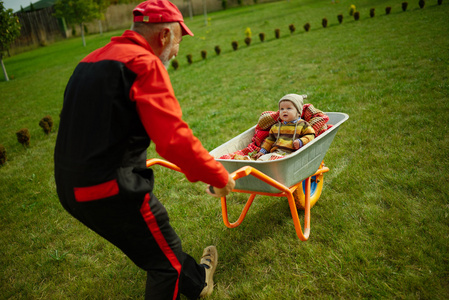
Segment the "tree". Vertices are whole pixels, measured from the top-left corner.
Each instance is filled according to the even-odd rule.
[[[53,16],[63,18],[71,25],[79,24],[83,43],[84,48],[86,45],[84,34],[84,28],[83,24],[91,21],[97,18],[101,17],[100,10],[98,4],[93,0],[59,0],[54,4],[55,12]]]
[[[207,13],[206,0],[203,0],[203,11],[204,17],[205,25],[206,27],[208,23],[207,20]]]
[[[0,61],[4,75],[6,81],[10,81],[9,80],[3,61],[3,53],[9,49],[10,45],[16,38],[20,36],[20,31],[21,27],[20,26],[19,19],[13,13],[13,9],[5,9],[4,4],[3,6],[3,1],[0,1],[0,57]]]
[[[102,35],[103,31],[102,30],[102,26],[101,21],[105,19],[104,16],[104,14],[109,6],[115,4],[117,4],[121,2],[126,3],[130,3],[128,2],[132,0],[124,0],[120,1],[116,0],[92,0],[97,4],[98,10],[98,15],[97,17],[98,19],[100,35]]]

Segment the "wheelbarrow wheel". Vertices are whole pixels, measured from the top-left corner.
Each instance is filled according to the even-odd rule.
[[[323,186],[324,175],[322,172],[321,174],[314,176],[311,177],[310,198],[310,208],[312,208],[318,200],[321,194]],[[293,194],[295,201],[297,209],[305,209],[305,190],[306,180],[304,180],[295,191]]]

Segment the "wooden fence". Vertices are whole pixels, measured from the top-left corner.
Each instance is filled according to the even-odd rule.
[[[39,46],[43,46],[58,39],[61,39],[67,37],[63,28],[63,20],[53,17],[54,12],[52,7],[48,7],[37,11],[22,13],[20,12],[16,14],[21,25],[21,36],[15,41],[10,49],[28,47],[34,45]]]

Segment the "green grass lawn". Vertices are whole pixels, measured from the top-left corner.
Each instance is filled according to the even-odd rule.
[[[278,100],[286,93],[308,94],[308,101],[323,110],[347,113],[351,118],[342,125],[324,159],[331,172],[325,174],[322,196],[312,210],[310,240],[302,243],[297,238],[286,199],[258,195],[241,227],[227,229],[222,222],[220,200],[205,195],[203,183],[190,183],[179,173],[155,166],[156,184],[155,193],[167,207],[174,227],[182,238],[184,249],[197,258],[208,244],[217,244],[220,260],[213,299],[384,298],[449,299],[449,80],[449,3],[437,4],[437,0],[427,1],[423,10],[418,7],[418,0],[410,1],[406,12],[402,12],[400,0],[344,1],[293,0],[231,9],[210,14],[207,27],[203,15],[185,21],[196,36],[184,37],[178,57],[179,68],[169,70],[174,88],[184,112],[184,117],[206,148],[211,150],[255,124],[261,111],[276,109]],[[5,64],[12,81],[0,81],[0,142],[7,150],[7,163],[0,168],[0,299],[138,299],[144,296],[145,274],[120,252],[69,216],[60,205],[56,195],[53,174],[53,151],[65,85],[78,61],[91,51],[107,43],[111,37],[122,33],[118,32],[87,36],[87,47],[83,49],[81,39],[71,39],[5,59]],[[236,219],[248,196],[234,192],[228,199],[231,218]],[[27,127],[31,134],[31,146],[25,149],[17,142],[15,131]],[[46,115],[53,116],[55,129],[48,137],[37,124]],[[358,22],[348,15],[350,4],[355,4],[361,16]],[[247,26],[252,30],[252,44],[246,47],[244,40]],[[154,146],[150,146],[147,157],[156,157]],[[213,50],[218,44],[223,51],[218,57]],[[293,23],[297,30],[291,35],[287,27]],[[237,40],[240,48],[235,52],[230,45]],[[312,29],[307,33],[303,28],[304,23],[310,23]],[[185,57],[192,54],[194,62],[190,66]],[[267,38],[262,43],[257,35],[264,32]],[[338,23],[337,14],[344,14],[343,24]],[[326,29],[320,25],[324,17],[329,23]],[[371,8],[377,9],[375,17],[368,16]],[[273,32],[280,28],[281,37],[276,39]],[[201,59],[201,50],[207,50],[207,59]],[[385,15],[386,6],[392,6],[391,14]]]

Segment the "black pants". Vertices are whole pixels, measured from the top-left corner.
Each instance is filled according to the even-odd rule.
[[[170,224],[166,209],[152,193],[145,194],[144,199],[130,199],[120,194],[110,193],[107,198],[76,200],[73,188],[59,182],[57,177],[58,194],[61,203],[66,210],[85,225],[119,248],[139,267],[147,272],[147,279],[145,299],[179,299],[179,293],[183,294],[191,299],[197,299],[205,285],[205,271],[204,266],[200,265],[189,255],[183,252],[179,238]]]

